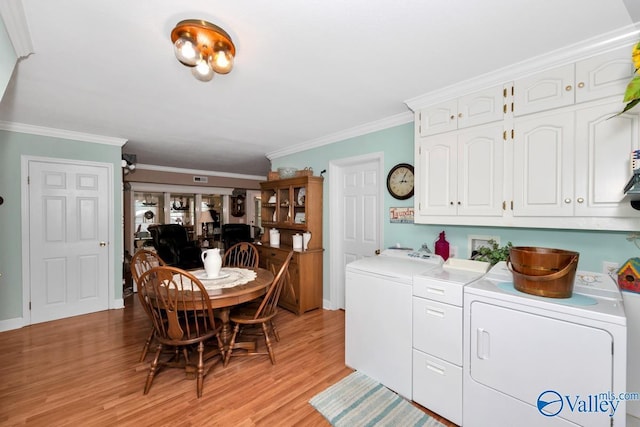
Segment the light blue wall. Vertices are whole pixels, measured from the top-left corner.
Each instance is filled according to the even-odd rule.
[[[484,235],[499,236],[502,245],[510,241],[516,246],[537,246],[573,250],[580,253],[579,270],[602,271],[602,261],[613,261],[621,264],[629,258],[640,255],[640,251],[632,241],[627,240],[628,233],[599,231],[513,228],[439,225],[391,224],[388,217],[389,207],[413,206],[414,200],[398,201],[389,196],[384,179],[381,185],[385,185],[384,248],[399,243],[404,246],[418,248],[426,242],[431,250],[439,232],[445,230],[450,245],[458,247],[460,258],[469,258],[467,235]],[[286,156],[272,161],[272,169],[283,166],[290,166],[300,168],[312,166],[315,176],[328,167],[330,161],[380,151],[384,152],[385,179],[387,173],[393,165],[402,162],[414,163],[414,138],[413,123],[403,125]],[[324,298],[329,300],[329,225],[328,220],[331,207],[329,203],[329,180],[325,179],[324,185],[323,224],[324,249]]]
[[[25,155],[109,163],[114,164],[113,201],[115,242],[112,242],[114,251],[114,298],[119,299],[122,295],[122,199],[122,183],[120,171],[121,148],[117,146],[76,141],[4,131],[0,130],[0,196],[4,198],[4,203],[0,207],[0,291],[0,320],[22,318],[22,279],[21,202],[21,156]]]
[[[17,58],[11,42],[5,28],[4,22],[0,18],[0,100],[1,100],[11,77]]]

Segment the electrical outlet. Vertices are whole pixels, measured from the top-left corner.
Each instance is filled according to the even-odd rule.
[[[450,258],[457,258],[458,256],[458,247],[456,246],[450,246],[450,255],[449,253]]]
[[[603,261],[602,266],[602,272],[612,277],[616,275],[616,273],[620,266],[619,263],[615,262],[607,261]]]
[[[469,257],[475,251],[482,247],[489,247],[489,240],[494,240],[499,246],[500,242],[500,236],[480,235],[468,235],[468,249]]]

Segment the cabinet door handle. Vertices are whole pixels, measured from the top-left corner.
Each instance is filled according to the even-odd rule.
[[[458,113],[458,118],[462,118],[463,116],[463,114],[462,113]]]
[[[440,375],[444,375],[445,373],[444,369],[440,367],[434,365],[430,363],[429,362],[426,366],[427,369],[432,371]]]
[[[443,288],[439,288],[429,287],[425,290],[429,293],[431,293],[439,295],[445,295],[445,291]]]
[[[579,82],[577,86],[579,87],[577,88],[584,88],[585,85],[584,82]]]
[[[451,115],[450,118],[452,120],[456,119],[455,118],[455,115]]]
[[[446,317],[444,311],[436,308],[431,307],[427,307],[425,311],[426,315],[431,316],[442,318]]]
[[[565,89],[567,91],[571,91],[573,89],[571,85],[567,85]]]
[[[477,353],[477,357],[482,360],[487,360],[490,355],[490,336],[488,332],[482,328],[477,328],[477,347],[476,351]]]
[[[571,203],[572,200],[570,198],[566,198],[565,197],[564,202],[567,204]]]

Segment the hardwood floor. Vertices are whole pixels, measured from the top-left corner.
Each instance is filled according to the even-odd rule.
[[[344,363],[344,311],[315,310],[299,317],[283,309],[276,318],[282,341],[275,343],[277,363],[274,367],[266,357],[233,358],[227,368],[218,363],[205,379],[203,397],[197,400],[195,381],[186,380],[183,370],[165,369],[155,379],[148,395],[142,393],[147,373],[149,354],[146,362],[138,363],[141,348],[149,330],[148,320],[136,297],[126,297],[124,310],[112,310],[34,325],[0,334],[0,425],[63,426],[257,426],[328,426],[327,421],[307,403],[310,398],[352,372]]]

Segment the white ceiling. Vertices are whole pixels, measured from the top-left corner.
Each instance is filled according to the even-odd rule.
[[[0,104],[0,120],[127,139],[123,152],[137,154],[138,163],[262,176],[270,169],[267,154],[311,144],[348,130],[393,117],[410,117],[404,101],[450,85],[628,25],[640,20],[638,0],[280,0],[271,2],[254,0],[166,0],[144,1],[118,0],[22,0],[34,53],[19,62]],[[205,83],[197,80],[175,59],[169,35],[176,22],[188,18],[208,20],[226,29],[238,49],[233,72]]]

